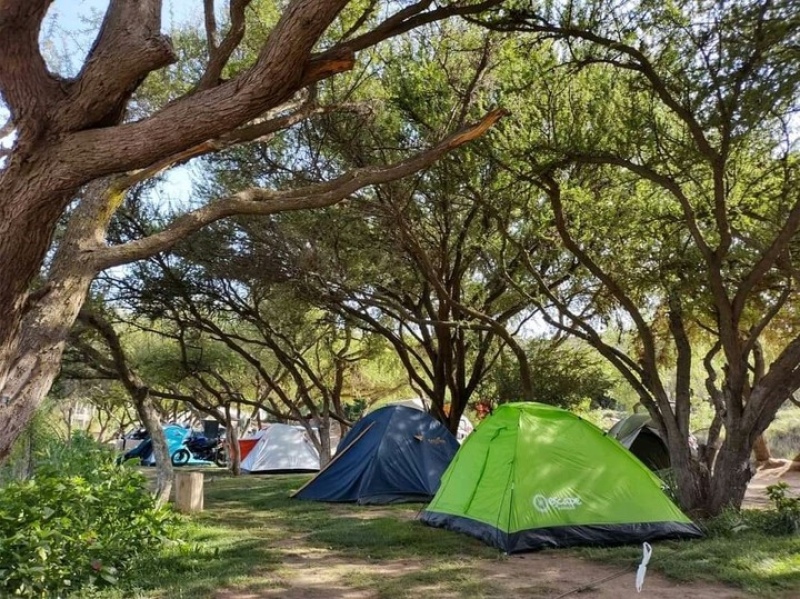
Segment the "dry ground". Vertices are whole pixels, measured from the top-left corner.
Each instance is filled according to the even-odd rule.
[[[479,568],[480,576],[492,589],[488,594],[484,590],[479,596],[509,599],[553,599],[565,597],[604,599],[687,599],[750,599],[754,596],[723,585],[703,583],[675,583],[655,573],[648,573],[641,595],[635,589],[635,570],[609,567],[587,560],[550,552],[507,557],[496,561],[471,562],[468,566]],[[255,593],[219,590],[217,599],[255,599],[278,597],[289,599],[377,599],[384,595],[380,588],[370,588],[370,580],[383,579],[383,585],[406,578],[417,580],[419,573],[425,571],[427,565],[420,560],[395,560],[387,562],[345,559],[317,550],[303,550],[301,541],[295,548],[287,548],[279,586],[272,590]],[[467,592],[455,592],[432,585],[414,585],[418,597],[447,599],[473,596]]]
[[[760,508],[765,508],[769,506],[769,501],[766,495],[766,487],[773,485],[779,482],[784,482],[789,485],[790,489],[789,494],[796,497],[800,495],[800,472],[789,470],[789,465],[783,467],[763,470],[759,470],[751,481],[745,496],[745,507]]]

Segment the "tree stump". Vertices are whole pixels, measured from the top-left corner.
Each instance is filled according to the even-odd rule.
[[[204,476],[202,472],[180,472],[175,474],[175,504],[178,511],[184,513],[196,513],[203,510],[204,489],[203,491]]]

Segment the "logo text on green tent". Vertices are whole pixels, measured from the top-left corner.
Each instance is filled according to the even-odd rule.
[[[553,496],[547,497],[541,494],[536,494],[533,498],[532,502],[536,510],[543,513],[552,510],[573,510],[579,507],[582,503],[581,499],[577,496],[557,497]]]

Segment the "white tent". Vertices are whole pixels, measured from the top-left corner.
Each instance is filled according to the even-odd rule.
[[[302,427],[275,423],[255,434],[260,438],[258,442],[241,463],[241,470],[251,472],[288,471],[296,470],[305,471],[320,470],[320,460],[318,452]]]
[[[410,407],[430,413],[430,401],[420,398],[412,398],[391,403],[394,405],[400,405]],[[462,414],[459,422],[459,426],[456,435],[456,440],[460,443],[472,432],[474,428],[472,424],[466,416]]]

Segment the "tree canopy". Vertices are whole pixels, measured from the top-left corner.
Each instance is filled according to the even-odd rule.
[[[0,310],[0,418],[12,424],[0,436],[2,458],[53,382],[68,335],[90,289],[111,314],[170,340],[180,358],[183,388],[146,385],[139,373],[118,371],[131,389],[177,396],[207,394],[209,410],[237,392],[283,417],[347,420],[344,388],[389,352],[404,381],[387,383],[431,398],[434,415],[454,429],[468,404],[492,388],[497,400],[522,399],[574,404],[611,388],[595,359],[602,358],[625,382],[665,436],[684,509],[713,514],[741,502],[749,476],[749,455],[783,403],[800,387],[800,325],[797,308],[800,163],[798,140],[800,18],[791,0],[739,0],[612,3],[607,0],[398,2],[294,0],[283,5],[257,0],[231,0],[226,14],[208,0],[202,29],[184,28],[169,38],[160,30],[161,2],[111,0],[86,61],[74,76],[49,71],[35,38],[50,2],[6,0],[0,13],[0,91],[15,138],[0,167]],[[170,206],[159,202],[153,188],[163,171],[190,161],[203,176],[189,196]],[[705,445],[695,450],[690,420],[701,404],[715,413]],[[220,362],[195,362],[197,347],[226,355]],[[112,344],[114,331],[95,321],[96,334]],[[492,135],[478,140],[507,113]]]

